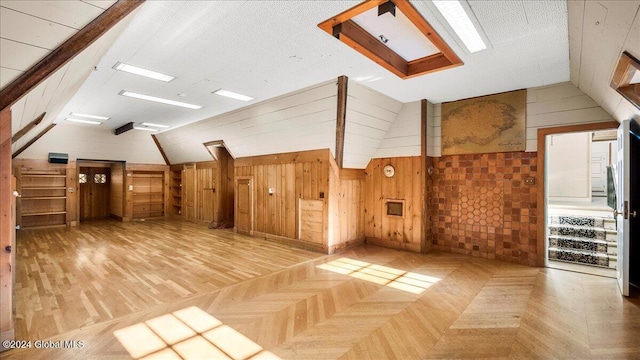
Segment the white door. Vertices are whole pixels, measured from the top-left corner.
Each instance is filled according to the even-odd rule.
[[[617,268],[617,273],[618,283],[622,294],[628,297],[629,293],[629,228],[630,224],[628,216],[629,209],[630,193],[630,121],[624,119],[619,127],[617,133],[617,172],[618,178],[616,191],[617,201],[615,214],[616,214],[618,241]]]

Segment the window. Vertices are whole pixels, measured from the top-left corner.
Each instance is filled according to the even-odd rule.
[[[85,174],[81,173],[80,175],[79,173],[79,182],[80,184],[84,184],[87,183],[87,174]]]
[[[95,174],[94,177],[94,182],[97,184],[105,184],[106,182],[106,174]]]

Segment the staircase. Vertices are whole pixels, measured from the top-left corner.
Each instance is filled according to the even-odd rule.
[[[563,215],[553,215],[549,217],[549,227],[548,244],[549,260],[554,260],[615,269],[617,264],[617,236],[615,219],[593,215],[585,215],[565,214]]]

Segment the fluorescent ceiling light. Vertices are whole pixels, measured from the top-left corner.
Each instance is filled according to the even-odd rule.
[[[132,92],[124,90],[118,93],[120,95],[139,99],[156,102],[176,106],[183,107],[191,109],[201,109],[202,106],[181,102],[147,95]]]
[[[250,101],[254,99],[255,98],[244,95],[225,90],[221,89],[218,90],[213,92],[215,94],[243,101]]]
[[[171,127],[167,125],[157,124],[144,122],[140,125],[148,126],[164,128],[168,128]]]
[[[487,47],[471,20],[459,1],[449,0],[433,0],[434,4],[446,20],[471,53],[477,52],[486,49]]]
[[[139,130],[150,131],[154,132],[159,130],[157,129],[155,129],[146,127],[134,126],[134,129]]]
[[[106,120],[111,119],[108,117],[93,115],[86,114],[76,113],[73,112],[69,114],[72,116],[76,116],[88,118],[100,120]]]
[[[101,124],[101,122],[89,120],[80,119],[70,118],[65,118],[66,121],[68,121],[82,123],[97,125]]]
[[[142,76],[162,81],[168,82],[172,81],[175,77],[157,72],[118,62],[113,68],[122,71]]]

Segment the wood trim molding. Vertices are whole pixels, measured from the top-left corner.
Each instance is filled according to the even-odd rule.
[[[68,39],[52,52],[5,87],[0,93],[0,110],[4,109],[10,106],[48,77],[72,59],[86,48],[144,2],[146,0],[119,0],[75,34]]]
[[[426,99],[421,99],[421,106],[421,157],[420,161],[421,167],[421,193],[420,195],[422,200],[421,209],[421,229],[420,252],[425,254],[429,249],[428,238],[427,234],[428,230],[428,206],[427,202],[428,202],[426,191],[427,167],[427,119],[428,103]]]
[[[152,137],[154,142],[162,156],[166,164],[167,165],[171,165],[169,160],[160,143],[155,134],[151,134],[151,138]]]
[[[564,126],[544,128],[538,129],[537,138],[537,176],[538,181],[537,196],[537,249],[538,257],[537,266],[544,267],[546,256],[546,235],[545,223],[546,215],[546,198],[545,187],[546,173],[545,169],[546,149],[546,135],[581,132],[612,129],[617,129],[620,124],[616,121],[608,121],[604,122]]]
[[[337,81],[337,113],[336,134],[336,138],[335,159],[338,166],[341,170],[343,168],[344,148],[347,102],[348,82],[348,78],[345,76],[340,76]]]
[[[43,112],[43,113],[33,120],[31,122],[21,129],[14,134],[11,140],[12,144],[19,140],[22,137],[36,126],[41,123],[41,122],[46,114],[46,112]]]
[[[14,153],[12,154],[12,158],[15,158],[43,136],[49,131],[57,124],[53,123],[52,123],[44,129],[42,131],[29,141],[23,146]]]
[[[610,86],[628,101],[632,103],[636,108],[640,109],[640,84],[631,84],[631,81],[636,74],[636,73],[640,72],[640,61],[628,52],[624,51],[621,55],[611,81]]]
[[[414,7],[408,0],[369,0],[361,3],[349,9],[318,24],[318,27],[391,72],[403,79],[409,78],[462,65],[462,61],[448,45]],[[423,58],[406,60],[381,42],[374,36],[359,26],[351,19],[378,6],[379,13],[388,11],[392,6],[403,13],[406,17],[440,52]]]

